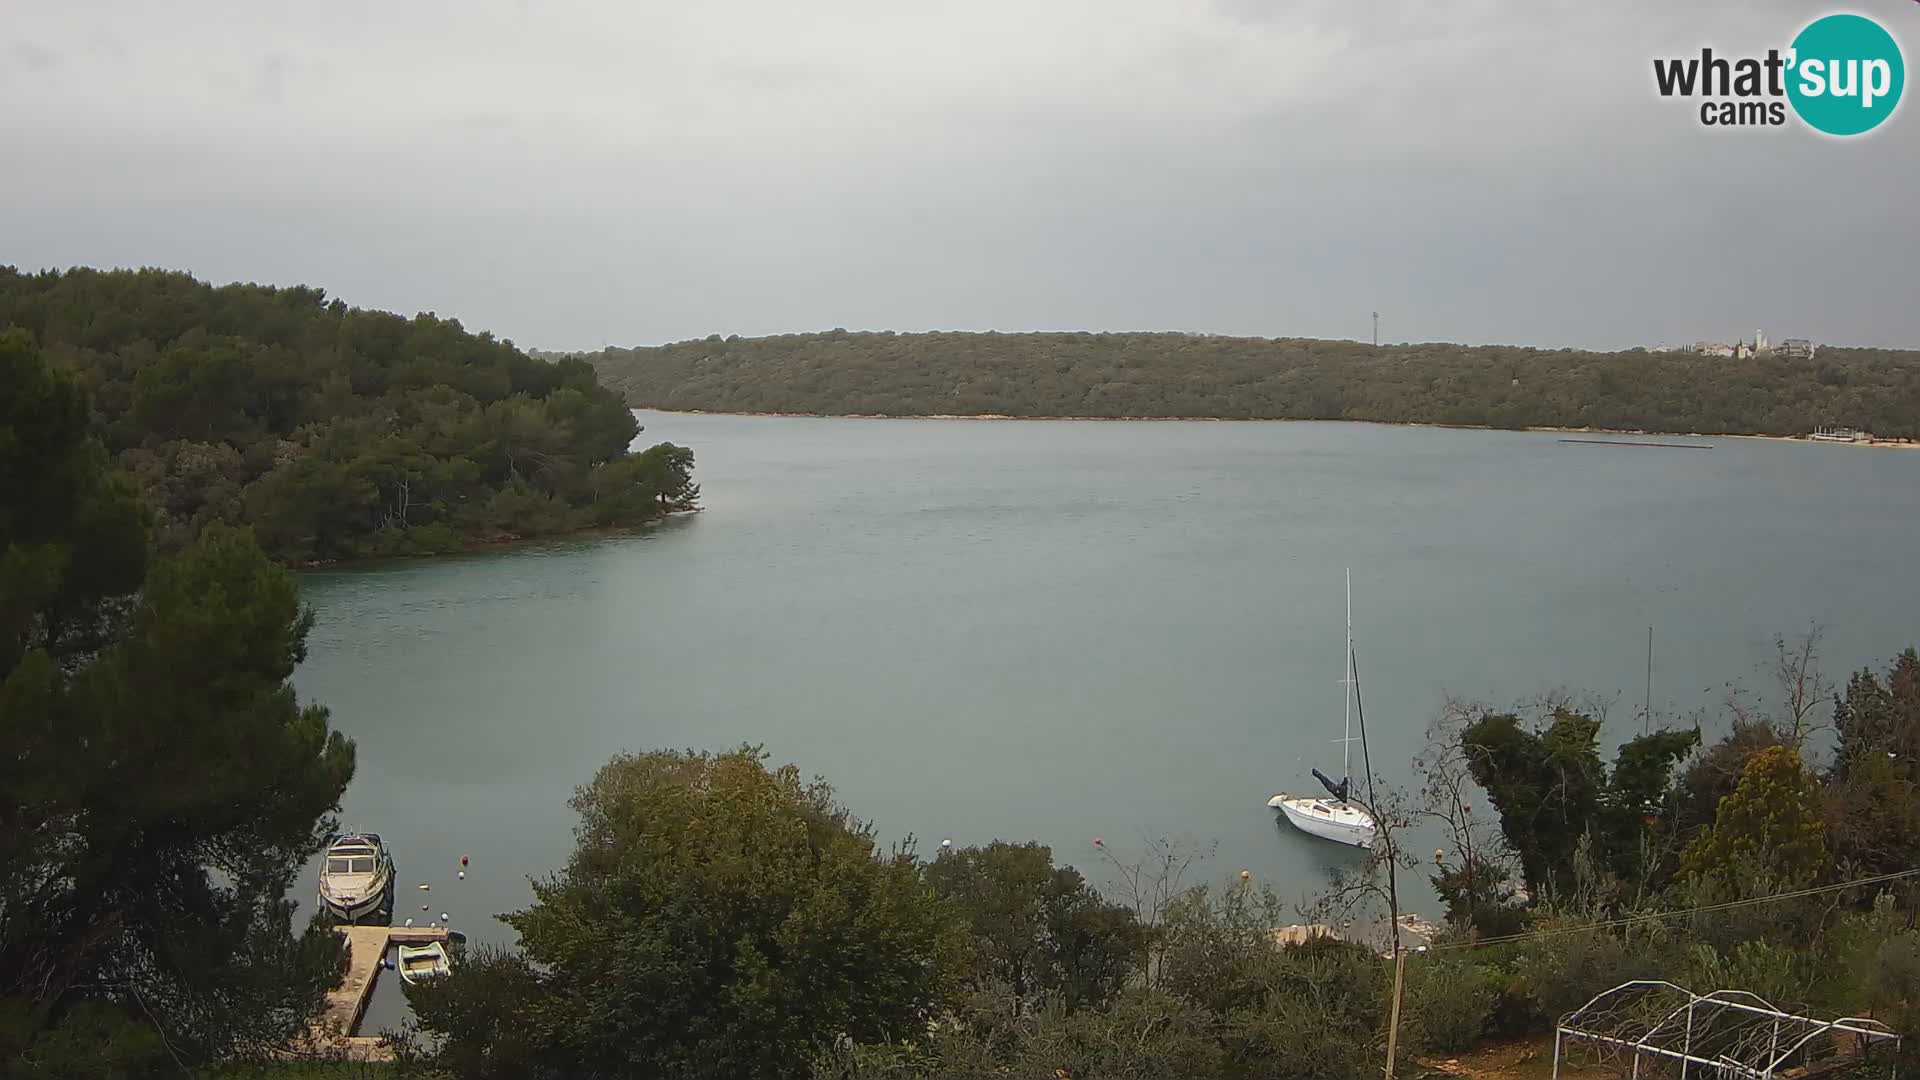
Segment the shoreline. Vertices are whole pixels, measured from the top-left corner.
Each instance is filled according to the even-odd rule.
[[[629,524],[592,525],[577,529],[490,538],[473,541],[445,551],[421,551],[279,564],[295,573],[362,567],[382,563],[446,558],[490,553],[546,542],[563,542],[634,533],[661,527],[686,516],[701,513],[703,506],[671,511],[654,518]]]
[[[1481,425],[1336,419],[1262,418],[1238,418],[1199,416],[1126,416],[1112,417],[988,414],[885,414],[781,412],[736,412],[717,410],[649,408],[630,406],[633,411],[668,415],[818,419],[1071,422],[1107,423],[1114,422],[1305,423],[1348,423],[1400,428],[1418,428],[1443,430],[1523,432],[1693,438],[1732,438],[1801,444],[1873,447],[1891,449],[1920,449],[1920,442],[1882,439],[1829,443],[1801,436],[1742,433],[1718,433],[1552,426],[1532,426],[1512,428]]]

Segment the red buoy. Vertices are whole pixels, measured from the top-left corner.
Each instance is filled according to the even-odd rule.
[[[469,858],[467,855],[463,854],[460,861],[463,867],[469,864]]]

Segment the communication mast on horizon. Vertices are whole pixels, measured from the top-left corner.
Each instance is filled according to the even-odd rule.
[[[1378,345],[1378,326],[1379,314],[1377,310],[1372,312],[1373,328],[1373,337],[1372,341],[1373,347],[1377,349]]]

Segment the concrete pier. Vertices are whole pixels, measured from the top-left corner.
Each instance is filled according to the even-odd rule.
[[[326,1006],[314,1030],[315,1041],[321,1046],[342,1048],[355,1059],[378,1059],[383,1057],[378,1038],[357,1036],[356,1032],[381,969],[381,962],[392,945],[449,941],[451,934],[447,928],[384,926],[343,926],[336,931],[346,939],[349,954],[347,971],[340,985],[328,994]]]

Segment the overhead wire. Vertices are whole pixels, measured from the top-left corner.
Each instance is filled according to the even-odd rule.
[[[1729,910],[1756,905],[1806,897],[1893,881],[1920,875],[1919,867],[1844,882],[1689,908],[1647,913],[1567,927],[1558,927],[1493,936],[1470,941],[1428,946],[1428,952],[1479,948],[1503,943],[1616,928],[1657,920]]]

